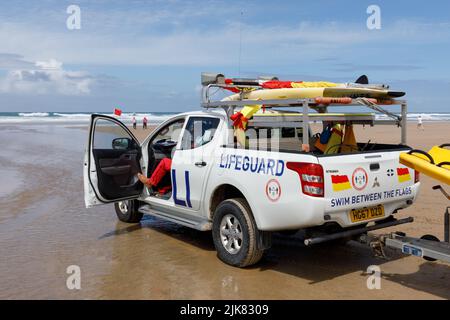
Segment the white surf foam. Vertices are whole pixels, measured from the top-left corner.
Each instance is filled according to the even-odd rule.
[[[43,112],[24,112],[22,113],[18,113],[17,116],[5,115],[0,115],[0,123],[7,124],[18,124],[22,123],[37,124],[41,123],[45,124],[50,123],[58,123],[65,124],[63,123],[78,124],[88,124],[91,118],[91,114],[87,113],[65,113],[57,112],[53,113]],[[145,115],[146,116],[150,124],[158,124],[170,118],[173,114],[164,114],[158,115],[150,113],[123,113],[120,117],[110,113],[101,113],[102,115],[111,116],[127,124],[130,124],[134,115],[139,125],[142,125],[142,121]]]
[[[18,115],[21,117],[48,117],[50,114],[46,112],[31,112],[29,113],[19,113]]]
[[[408,113],[407,118],[408,121],[417,121],[419,117],[420,116],[421,116],[423,121],[450,121],[450,113]],[[386,115],[380,114],[376,114],[376,118],[379,119],[388,119],[390,118]]]

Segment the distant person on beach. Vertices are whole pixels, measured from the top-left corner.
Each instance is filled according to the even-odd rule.
[[[147,129],[147,124],[148,120],[146,116],[144,116],[143,119],[143,128],[144,130]]]
[[[421,130],[424,130],[423,121],[421,115],[418,116],[417,124],[417,128]]]
[[[132,121],[133,129],[137,130],[135,129],[137,129],[136,125],[137,127],[136,117],[134,116],[132,117]]]

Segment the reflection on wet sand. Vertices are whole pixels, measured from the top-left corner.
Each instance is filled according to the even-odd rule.
[[[292,236],[275,235],[273,246],[258,265],[245,269],[237,269],[224,264],[216,256],[210,233],[197,231],[148,216],[138,224],[127,224],[117,221],[113,207],[109,205],[84,209],[82,182],[82,160],[86,131],[53,126],[34,128],[0,127],[0,139],[11,141],[0,155],[0,166],[3,170],[21,173],[27,181],[0,199],[0,298],[15,299],[19,298],[118,299],[343,299],[450,298],[450,266],[439,263],[426,263],[420,259],[392,254],[392,260],[376,259],[366,247],[356,244],[347,245],[329,244],[308,248],[303,247],[299,234]],[[369,265],[379,265],[383,274],[381,290],[368,290],[366,286],[367,275],[365,271]],[[70,290],[66,288],[67,268],[70,264],[81,267],[81,290]],[[27,157],[14,158],[19,153]]]

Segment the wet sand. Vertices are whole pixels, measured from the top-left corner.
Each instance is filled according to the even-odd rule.
[[[210,233],[199,232],[145,215],[140,224],[131,225],[117,221],[112,204],[85,210],[83,199],[82,171],[83,151],[87,139],[86,130],[76,130],[56,125],[21,126],[3,125],[0,129],[0,141],[4,141],[0,155],[1,180],[0,199],[0,298],[5,299],[232,299],[450,299],[450,266],[439,262],[430,263],[414,257],[405,257],[392,252],[390,260],[377,258],[364,246],[354,243],[349,245],[327,244],[305,249],[298,237],[276,236],[272,247],[260,263],[248,269],[238,269],[226,265],[217,259]],[[430,187],[436,183],[422,175],[422,189],[418,201],[410,208],[399,213],[399,217],[414,216],[415,223],[393,228],[418,236],[429,232],[443,239],[443,213],[448,201]],[[418,131],[413,123],[408,128],[410,146],[426,149],[436,144],[449,142],[450,123],[425,123],[425,132]],[[399,142],[399,130],[391,127],[377,127],[357,130],[357,136],[363,140]],[[371,265],[380,265],[382,275],[381,290],[367,290],[365,269]],[[81,269],[81,290],[69,290],[66,286],[66,267],[77,264]],[[140,129],[135,133],[141,139],[149,133]]]

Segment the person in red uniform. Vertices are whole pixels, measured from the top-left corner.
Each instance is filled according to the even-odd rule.
[[[138,173],[137,177],[143,184],[149,188],[156,188],[158,192],[162,195],[170,191],[171,191],[171,185],[158,187],[158,185],[167,173],[169,173],[171,169],[172,160],[168,157],[162,159],[159,163],[150,177],[148,178],[140,173]],[[202,128],[203,130],[202,135],[201,135],[195,139],[193,134],[194,130],[194,124],[192,123],[191,127],[186,130],[193,133],[191,133],[191,138],[185,141],[189,144],[191,149],[195,148],[204,144],[205,142],[203,135],[209,128],[207,127]],[[211,136],[205,141],[207,142],[211,140]]]
[[[149,188],[155,187],[161,195],[166,193],[171,190],[171,185],[166,186],[158,187],[158,185],[166,174],[170,171],[172,162],[171,158],[163,158],[159,163],[152,174],[150,178],[148,178],[140,173],[137,174],[138,178],[143,184]]]

